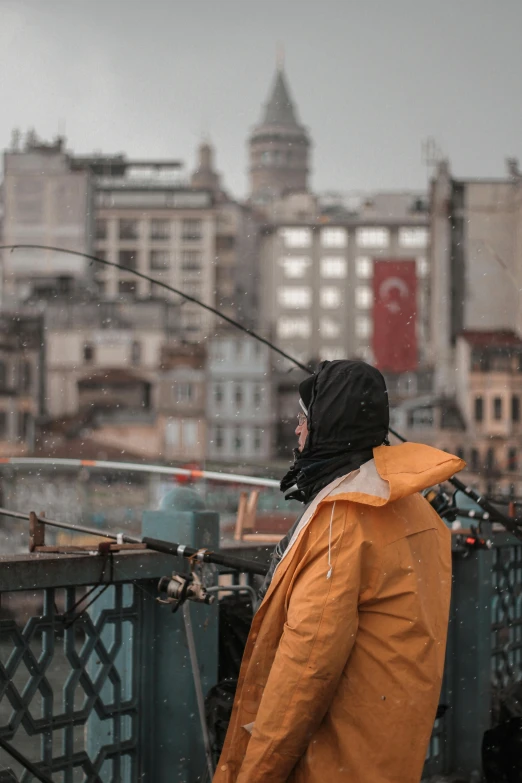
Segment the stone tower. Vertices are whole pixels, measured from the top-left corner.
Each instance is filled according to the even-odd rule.
[[[250,166],[250,198],[253,203],[266,204],[288,192],[303,192],[308,190],[309,156],[310,141],[306,130],[298,121],[295,108],[291,100],[283,69],[279,65],[269,99],[265,106],[261,122],[254,128],[249,140]]]

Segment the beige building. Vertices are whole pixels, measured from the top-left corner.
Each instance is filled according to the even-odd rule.
[[[50,144],[40,141],[34,132],[30,132],[22,148],[15,134],[11,148],[4,153],[3,204],[3,244],[41,244],[62,247],[76,251],[89,252],[92,214],[92,178],[89,170],[78,166],[76,161],[65,149],[64,140],[60,137]],[[20,249],[15,252],[1,251],[3,287],[2,300],[6,306],[12,307],[31,298],[53,295],[58,286],[69,289],[79,280],[86,281],[89,276],[88,260],[50,251]]]
[[[96,211],[95,246],[97,255],[110,261],[151,276],[211,305],[215,302],[216,263],[215,258],[216,236],[216,206],[213,193],[209,190],[194,190],[176,181],[177,164],[156,162],[152,170],[140,165],[135,172],[131,162],[122,176],[98,176],[96,182]],[[160,297],[181,304],[179,297],[129,272],[99,265],[95,271],[100,294],[105,298],[119,301]],[[186,340],[197,341],[207,334],[214,320],[213,316],[196,305],[185,303],[180,310],[180,324]]]
[[[453,177],[447,160],[440,163],[432,184],[430,212],[431,322],[431,355],[437,366],[436,382],[439,392],[450,393],[455,392],[455,354],[457,335],[464,330],[509,330],[522,333],[522,317],[520,293],[522,286],[522,178],[516,161],[509,160],[507,176],[496,179],[463,179]]]

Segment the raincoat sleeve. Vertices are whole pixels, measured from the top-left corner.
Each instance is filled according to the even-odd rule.
[[[328,579],[331,503],[323,505],[311,523],[317,531],[317,536],[304,557],[287,598],[287,614],[285,626],[263,694],[245,756],[236,783],[283,783],[306,750],[314,733],[327,711],[353,646],[358,625],[362,538],[353,505],[340,502],[333,516],[331,535],[331,574]]]

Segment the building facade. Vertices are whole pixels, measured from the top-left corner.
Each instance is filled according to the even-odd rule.
[[[260,308],[262,327],[271,333],[282,348],[303,362],[358,357],[370,362],[374,360],[373,341],[375,298],[374,271],[377,261],[412,261],[416,286],[415,303],[417,366],[422,367],[429,361],[426,349],[429,314],[428,218],[425,201],[420,193],[388,193],[363,197],[348,211],[341,202],[334,210],[330,199],[327,207],[310,197],[308,201],[294,199],[294,210],[281,208],[277,221],[266,221],[263,230],[260,264],[262,303]]]
[[[273,427],[276,417],[276,412],[271,379],[271,356],[268,348],[252,338],[225,331],[219,333],[208,342],[207,381],[207,401],[206,414],[208,425],[207,458],[237,464],[267,464],[273,453],[274,436]]]
[[[522,265],[520,261],[522,250],[522,178],[516,161],[510,159],[506,178],[473,180],[453,177],[447,160],[439,164],[432,184],[430,202],[431,331],[433,360],[437,365],[436,381],[438,390],[448,392],[455,391],[454,359],[457,336],[464,330],[512,330],[520,333],[522,328],[520,300],[519,292],[522,287]]]
[[[39,244],[66,248],[74,251],[89,252],[91,248],[93,183],[90,171],[77,165],[75,159],[65,149],[64,139],[60,137],[50,144],[40,141],[34,132],[30,132],[22,149],[16,137],[10,150],[4,152],[3,207],[3,244]],[[21,248],[14,252],[2,251],[3,302],[11,308],[31,298],[53,296],[58,287],[70,287],[79,281],[85,283],[89,277],[89,262],[83,258],[56,252]]]

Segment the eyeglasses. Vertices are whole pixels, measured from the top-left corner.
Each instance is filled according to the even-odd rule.
[[[297,414],[298,424],[298,426],[302,426],[307,420],[307,415],[301,412]]]

